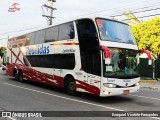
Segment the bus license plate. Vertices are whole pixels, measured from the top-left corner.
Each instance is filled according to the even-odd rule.
[[[125,94],[129,94],[131,92],[128,90],[123,90],[124,95]]]

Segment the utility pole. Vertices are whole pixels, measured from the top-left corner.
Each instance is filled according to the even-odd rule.
[[[50,9],[50,15],[41,15],[44,17],[48,18],[49,22],[49,25],[52,25],[52,20],[56,17],[53,17],[53,10],[58,10],[55,8],[53,8],[53,3],[57,1],[55,0],[48,0],[50,5],[49,6],[45,4],[46,5],[41,6],[44,7],[47,9]],[[43,8],[42,7],[42,9],[43,9]]]

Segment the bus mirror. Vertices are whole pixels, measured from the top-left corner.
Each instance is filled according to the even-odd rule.
[[[152,58],[151,53],[147,50],[142,50],[144,49],[140,50],[139,49],[139,53],[145,53],[148,57],[148,65],[152,65]]]
[[[101,46],[102,51],[104,52],[104,56],[105,64],[111,64],[111,53],[108,47],[104,46]]]

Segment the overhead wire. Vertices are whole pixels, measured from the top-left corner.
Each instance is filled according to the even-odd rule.
[[[0,40],[9,39],[7,38],[0,38]]]
[[[1,33],[0,34],[4,34],[2,35],[14,33],[17,32],[15,33],[29,30],[37,29],[35,27],[39,27],[37,26],[36,26],[32,28],[22,29],[20,30],[12,31]],[[141,4],[145,2],[149,2],[150,4],[151,5],[152,3],[152,6],[148,6],[142,8],[138,8],[141,9],[147,8],[151,7],[156,4],[157,5],[159,4],[157,4],[158,0],[153,0],[155,1],[150,2],[149,0],[147,1],[143,1]],[[104,11],[99,11],[92,13],[85,14],[77,16],[79,17],[84,15],[85,16],[86,15],[100,13],[105,11],[109,11],[107,10],[102,10]],[[132,5],[128,5],[126,6],[131,7],[132,6],[133,7],[138,4],[140,3],[137,3]],[[154,8],[156,9],[152,8],[154,9],[146,10],[147,11],[155,10],[158,9],[156,10],[160,9],[160,8]],[[136,13],[145,12],[145,10],[143,11],[137,11],[133,13]],[[109,9],[109,10],[113,10],[114,9],[114,10],[118,8],[111,8],[113,9]],[[143,18],[148,16],[146,16],[142,17],[144,16],[138,18]],[[122,14],[120,15],[121,14],[117,15],[118,16],[122,16]],[[123,6],[119,8],[125,7]],[[112,11],[112,12],[113,13],[115,11]],[[156,3],[154,2],[156,1]],[[122,10],[124,10],[123,8]],[[109,13],[111,14],[111,12]],[[116,17],[116,15],[114,16]],[[112,15],[111,17],[113,17]]]
[[[121,8],[124,8],[122,7],[118,7],[118,8],[114,8],[106,10],[102,10],[104,11],[102,12],[106,11],[109,13],[101,13],[102,11],[96,11],[98,12],[83,14],[78,16],[74,16],[71,18],[77,18],[81,16],[89,15],[93,14],[104,15],[108,15],[110,17],[109,15],[113,15],[115,12],[117,15],[117,12],[122,14],[122,12],[129,10],[127,9],[123,9],[119,10]],[[160,3],[158,0],[150,2],[149,1],[145,1],[145,2],[149,2],[150,6],[151,5],[153,6],[139,7],[138,9],[136,8],[136,10],[139,10],[151,7],[158,6],[159,4],[157,3]],[[135,8],[131,9],[131,6],[134,7],[135,5],[134,3],[133,5],[128,5],[129,8],[130,6],[130,12],[132,9],[132,12]],[[55,20],[60,20],[64,19],[63,17],[62,17],[58,19]],[[66,18],[65,19],[66,21],[67,18],[70,19],[68,17]],[[143,1],[142,3],[144,3]],[[119,9],[117,10],[115,9]]]
[[[158,6],[159,6],[159,4],[157,4],[160,3],[160,2],[156,3],[149,5],[151,6],[139,7],[138,9],[137,8],[135,12],[131,12],[134,13],[136,13],[147,12],[155,10],[159,10],[160,8],[153,8],[153,7]],[[112,17],[124,16],[122,13],[117,15],[111,16],[109,16],[110,15],[108,14],[113,14],[113,10],[112,12],[110,12],[107,14],[105,15],[108,15],[108,17]],[[151,8],[152,7],[152,9],[145,9],[147,8]],[[136,11],[138,10],[142,10],[140,11]],[[142,16],[141,18],[143,18]],[[144,9],[144,10],[143,11],[143,9]],[[123,10],[123,12],[124,12],[124,11]],[[104,13],[103,12],[103,14],[104,14]],[[59,20],[59,19],[58,18],[58,20]],[[66,19],[65,18],[65,20],[66,20]]]
[[[9,34],[17,32],[21,32],[22,31],[35,29],[41,27],[43,28],[41,23],[41,26],[39,23],[39,26],[35,26],[28,28],[24,28],[23,30],[23,28],[18,30],[5,32],[1,33],[0,34],[0,35]]]
[[[149,9],[140,11],[134,11],[136,12],[133,11],[132,13],[138,13],[151,11],[155,10],[159,10],[160,8],[151,8],[153,9]],[[123,14],[120,14],[111,16],[109,17],[114,17],[123,16]],[[158,6],[159,6],[159,5],[158,4]]]
[[[152,15],[145,16],[137,17],[138,18],[144,18],[149,17],[156,16],[160,15],[160,14],[154,14]],[[123,19],[122,21],[130,20],[137,19],[135,18],[132,18],[128,19]]]
[[[138,5],[142,4],[146,2],[149,4],[158,4],[156,3],[160,1],[156,0],[153,1],[153,0],[152,1],[152,3],[150,0],[146,1],[144,1],[140,3],[132,4],[132,5],[127,4],[124,6],[120,6],[122,7],[115,8],[104,10],[93,12],[85,14],[82,14],[78,16],[77,17],[89,15],[103,13],[101,12],[105,12],[108,11],[106,12],[111,11],[113,12],[111,13],[115,12],[119,11],[117,12],[128,10],[128,8],[127,10],[128,6],[130,8],[136,6],[138,4]],[[123,8],[124,8],[126,9],[122,9]],[[127,8],[126,8],[126,7],[127,7]]]
[[[158,6],[158,7],[160,6],[156,4],[160,4],[160,2],[157,3],[151,5],[153,6],[141,7],[135,9],[131,9],[130,7],[130,9],[115,11],[110,11],[112,12],[97,14],[100,15],[106,15],[110,17],[114,17],[123,16],[123,13],[127,11],[132,12],[136,12],[142,10],[140,11],[145,10],[146,10],[146,8],[150,9],[148,8],[152,9],[149,7],[153,7],[151,8]]]

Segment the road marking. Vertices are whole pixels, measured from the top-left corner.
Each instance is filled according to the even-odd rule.
[[[36,90],[28,88],[15,85],[7,83],[3,83],[6,85],[15,87],[27,90],[35,92],[40,93],[47,95],[52,96],[59,98],[68,100],[77,102],[86,104],[99,107],[105,108],[113,110],[125,112],[125,110],[115,108],[101,105],[100,104],[96,104],[88,102],[82,101],[83,100],[78,100],[66,97],[61,96],[48,93]],[[158,117],[150,117],[148,118],[156,119],[160,120],[160,118]]]
[[[105,106],[97,104],[87,102],[83,101],[70,98],[61,96],[48,93],[36,90],[28,88],[15,85],[7,83],[3,83],[6,85],[7,85],[19,88],[28,90],[40,93],[52,96],[64,99],[78,102],[87,104],[100,107],[106,108],[119,111],[125,111],[120,109],[119,109]]]
[[[155,100],[160,100],[159,98],[154,98],[143,96],[136,95],[128,94],[131,96],[139,97],[143,98],[147,98]]]

